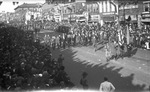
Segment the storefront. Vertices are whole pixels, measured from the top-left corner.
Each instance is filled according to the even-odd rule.
[[[103,23],[110,22],[114,22],[115,20],[115,13],[113,12],[107,12],[105,13],[101,13],[101,20]]]
[[[90,21],[92,22],[96,22],[100,23],[100,18],[101,20],[100,15],[91,15],[91,17]]]
[[[142,18],[141,21],[142,23],[150,25],[150,13],[143,13],[141,14]]]
[[[115,22],[115,15],[111,15],[113,14],[109,15],[102,15],[102,18],[103,22]]]

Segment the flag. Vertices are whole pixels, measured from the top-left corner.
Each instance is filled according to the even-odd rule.
[[[118,40],[120,44],[122,42],[121,35],[121,29],[118,29]]]
[[[126,36],[127,40],[127,46],[130,42],[130,37],[129,28],[127,24],[127,32]]]

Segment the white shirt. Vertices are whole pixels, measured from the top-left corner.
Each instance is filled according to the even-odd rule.
[[[102,83],[101,82],[100,88],[100,92],[112,92],[116,89],[115,88],[112,83],[111,83],[107,81],[106,81]]]

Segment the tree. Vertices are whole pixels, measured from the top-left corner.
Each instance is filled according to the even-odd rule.
[[[4,2],[0,1],[0,5]]]

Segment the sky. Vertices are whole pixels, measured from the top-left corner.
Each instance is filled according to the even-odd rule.
[[[44,0],[0,0],[0,1],[4,2],[0,5],[0,12],[4,11],[7,12],[14,12],[14,10],[17,6],[22,4],[25,3],[43,3],[46,1]],[[19,4],[13,5],[13,2],[19,2]]]

